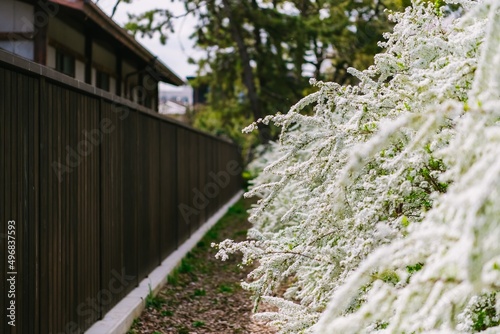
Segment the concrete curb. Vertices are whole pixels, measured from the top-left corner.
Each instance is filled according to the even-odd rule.
[[[103,319],[95,323],[84,333],[89,334],[125,334],[129,329],[132,324],[134,319],[140,316],[145,307],[145,300],[151,289],[154,295],[158,294],[162,287],[167,281],[167,276],[180,262],[191,249],[193,249],[211,227],[216,224],[221,217],[226,213],[230,206],[237,202],[241,197],[244,191],[240,191],[205,223],[185,242],[180,247],[164,260],[160,266],[158,267],[133,290],[105,315]]]

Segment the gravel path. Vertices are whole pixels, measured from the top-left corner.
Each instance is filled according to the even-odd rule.
[[[169,281],[157,297],[147,299],[147,307],[140,318],[136,319],[128,334],[149,333],[155,334],[232,333],[246,333],[275,334],[275,330],[252,319],[250,293],[240,287],[239,282],[245,278],[251,268],[238,268],[240,257],[232,257],[225,262],[215,259],[216,250],[210,247],[211,242],[216,242],[229,238],[235,240],[243,240],[250,225],[246,220],[247,216],[246,211],[251,205],[252,200],[239,200],[229,211],[207,234],[197,247],[188,254],[176,271],[169,276]]]

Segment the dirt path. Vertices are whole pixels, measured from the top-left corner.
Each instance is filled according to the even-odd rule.
[[[239,286],[239,282],[245,278],[250,268],[237,268],[240,258],[233,257],[224,262],[214,258],[216,250],[210,247],[211,242],[216,242],[229,238],[235,240],[243,240],[250,225],[246,220],[247,216],[246,211],[251,205],[251,200],[239,200],[228,212],[207,234],[189,254],[183,260],[180,266],[170,275],[167,283],[158,296],[147,299],[147,307],[139,319],[135,320],[129,334],[145,333],[160,334],[172,333],[179,334],[202,333],[248,333],[271,334],[277,331],[256,322],[252,319],[250,294]]]

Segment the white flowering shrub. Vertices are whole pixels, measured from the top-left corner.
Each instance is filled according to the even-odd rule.
[[[375,57],[375,65],[365,71],[349,70],[361,82],[355,86],[340,86],[335,83],[313,82],[320,90],[303,99],[285,115],[269,116],[261,122],[273,122],[283,128],[280,139],[259,162],[269,162],[246,195],[261,197],[250,218],[253,226],[246,241],[238,243],[227,240],[218,245],[218,256],[224,259],[232,252],[243,252],[243,264],[257,263],[243,286],[254,293],[256,308],[262,300],[277,307],[277,312],[256,313],[258,317],[279,328],[282,333],[452,333],[469,332],[500,333],[500,300],[496,294],[500,288],[500,14],[497,1],[449,1],[461,6],[456,17],[442,15],[441,10],[425,2],[416,1],[403,13],[391,14],[396,26],[382,44],[386,51]],[[307,105],[314,105],[314,115],[304,115],[299,112]]]

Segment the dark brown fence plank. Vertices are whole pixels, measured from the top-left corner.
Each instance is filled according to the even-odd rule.
[[[29,97],[21,96],[23,103],[23,108],[19,111],[23,116],[23,123],[22,134],[24,142],[24,151],[23,164],[21,168],[23,171],[23,228],[21,249],[25,252],[22,261],[23,273],[21,285],[23,288],[23,305],[22,314],[24,319],[32,319],[24,324],[23,332],[30,333],[39,333],[38,318],[39,286],[38,288],[39,277],[38,266],[39,228],[38,205],[39,201],[38,194],[39,189],[38,176],[39,163],[38,158],[39,147],[38,138],[39,133],[38,131],[39,121],[38,117],[39,103],[39,88],[37,79],[29,76],[23,76],[22,81],[23,82],[21,90],[24,92],[30,92]]]
[[[48,138],[49,116],[50,110],[48,106],[49,96],[50,92],[47,88],[45,78],[40,78],[40,108],[39,112],[40,116],[39,120],[40,124],[40,185],[39,197],[40,201],[39,211],[40,227],[40,282],[39,281],[40,291],[39,315],[40,323],[40,333],[49,332],[49,326],[48,309],[49,305],[48,300],[49,291],[48,286],[48,250],[49,246],[48,219],[47,209],[49,205],[49,202],[47,194],[49,185],[48,178],[49,171],[51,166],[48,159],[49,150],[48,149]]]
[[[148,208],[150,220],[148,223],[149,227],[149,233],[150,237],[149,242],[149,249],[148,258],[151,260],[147,271],[150,272],[159,265],[160,265],[162,260],[160,257],[160,221],[160,153],[160,122],[152,118],[148,118],[148,129],[149,143],[148,147],[149,151],[149,168],[148,172],[149,190],[147,195],[148,201]]]
[[[190,166],[189,155],[189,140],[188,131],[184,129],[177,129],[177,197],[178,201],[177,206],[178,215],[177,228],[178,236],[177,234],[178,244],[180,244],[189,238],[190,234],[190,225],[194,215],[191,210],[194,210],[191,195],[191,191],[189,179]]]
[[[148,223],[150,220],[147,201],[148,187],[149,186],[147,173],[149,162],[148,150],[147,146],[149,142],[147,134],[147,119],[145,115],[139,114],[137,116],[137,125],[136,148],[138,162],[137,167],[135,195],[136,196],[135,201],[137,208],[137,240],[138,250],[137,261],[139,281],[146,277],[148,273],[148,254],[149,230]]]
[[[123,124],[123,141],[122,145],[123,159],[123,191],[122,195],[123,201],[123,226],[124,232],[123,237],[124,251],[123,255],[125,271],[126,275],[135,277],[131,285],[130,289],[139,284],[138,273],[137,231],[137,207],[136,203],[137,195],[136,190],[137,176],[137,166],[138,160],[136,152],[137,122],[138,117],[136,111],[129,111],[128,116],[122,120]]]
[[[100,300],[103,313],[107,312],[114,305],[123,297],[126,286],[120,283],[119,277],[121,277],[124,268],[123,255],[124,248],[122,235],[123,235],[122,175],[123,159],[121,146],[123,130],[123,126],[118,114],[119,111],[114,104],[107,102],[103,102],[101,112],[103,123],[103,131],[95,135],[95,137],[100,137],[101,147],[101,240],[101,289],[106,289],[110,291],[111,300],[104,299]]]
[[[178,247],[177,232],[177,202],[177,167],[177,128],[171,124],[165,123],[160,124],[160,184],[160,206],[161,210],[160,215],[160,235],[161,259],[165,259],[168,255]]]

